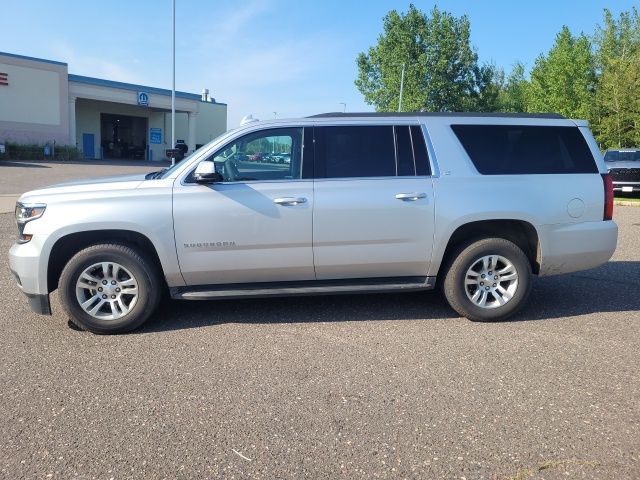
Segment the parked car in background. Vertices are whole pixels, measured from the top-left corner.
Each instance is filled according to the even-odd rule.
[[[235,162],[246,161],[250,158],[249,157],[245,152],[241,152],[239,151],[235,153],[231,157]]]
[[[604,160],[611,177],[615,191],[627,193],[640,192],[640,148],[632,149],[611,149],[606,151],[604,155]]]
[[[271,155],[271,162],[281,164],[290,163],[291,159],[291,155],[288,153],[276,153]]]

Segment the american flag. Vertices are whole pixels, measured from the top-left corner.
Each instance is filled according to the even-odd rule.
[[[8,80],[8,75],[9,74],[0,72],[0,85],[8,86],[9,85]]]

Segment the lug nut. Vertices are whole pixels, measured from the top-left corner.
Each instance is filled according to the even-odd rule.
[[[482,274],[481,277],[482,278],[484,279],[485,278],[485,274]]]
[[[494,289],[497,285],[495,282],[493,285]]]
[[[107,285],[108,281],[107,283],[107,280],[103,280],[102,283],[103,285]]]
[[[100,287],[99,286],[98,291],[102,292],[104,290],[102,289],[104,288]]]
[[[104,293],[102,296],[103,299],[106,299],[107,297],[106,293],[105,295]]]
[[[484,282],[480,282],[480,285],[483,286],[484,286]]]
[[[110,282],[112,283],[110,284],[115,285],[116,283],[116,281],[114,280]]]
[[[485,290],[489,290],[489,287],[487,286],[486,285]]]
[[[120,292],[122,290],[120,288],[116,288],[116,292]]]
[[[498,280],[498,276],[497,275],[493,277],[495,278],[493,279]]]
[[[490,271],[487,273],[490,275],[492,275],[492,272]]]
[[[116,295],[112,295],[111,298],[114,299],[116,298]]]

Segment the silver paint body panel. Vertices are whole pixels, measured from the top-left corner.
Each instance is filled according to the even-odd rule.
[[[457,228],[469,222],[502,219],[528,221],[539,235],[541,276],[592,268],[607,261],[616,247],[617,227],[613,221],[603,221],[603,183],[599,174],[558,175],[479,175],[450,127],[453,123],[579,126],[591,149],[601,174],[607,171],[594,139],[584,122],[560,119],[481,117],[389,117],[371,118],[315,118],[259,122],[231,131],[194,152],[164,179],[148,180],[135,176],[71,183],[25,193],[19,201],[48,204],[45,215],[25,226],[25,233],[33,235],[31,242],[11,247],[10,266],[20,277],[24,293],[48,294],[47,268],[53,244],[65,235],[92,230],[130,230],[146,236],[156,248],[169,287],[241,283],[411,276],[437,277],[449,238]],[[186,176],[203,160],[244,134],[268,128],[291,126],[354,125],[392,125],[422,125],[433,174],[429,177],[398,177],[239,182],[205,186],[185,183]],[[273,201],[283,197],[304,197],[307,202],[288,206]],[[415,200],[405,201],[395,195],[419,193]]]

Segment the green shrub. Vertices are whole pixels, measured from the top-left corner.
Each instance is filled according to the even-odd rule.
[[[51,144],[20,144],[12,142],[4,142],[5,148],[5,153],[0,153],[0,160],[43,160],[47,159],[54,160],[75,160],[80,158],[80,153],[78,148],[74,146],[59,145],[55,145],[55,149]],[[45,148],[48,146],[49,155],[45,155]]]

